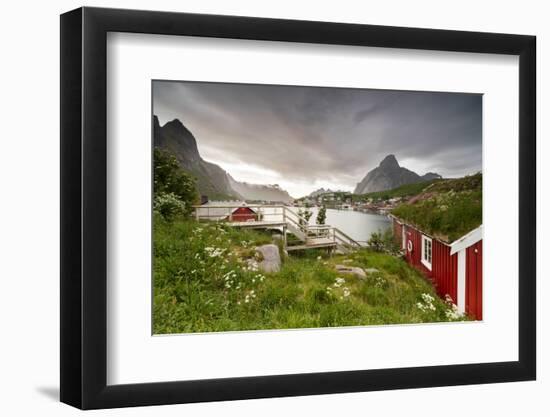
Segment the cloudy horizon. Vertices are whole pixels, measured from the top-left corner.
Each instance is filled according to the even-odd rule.
[[[356,184],[388,154],[394,154],[400,165],[418,173],[436,172],[444,177],[458,177],[482,171],[482,96],[478,94],[310,87],[172,81],[153,81],[153,112],[159,119],[161,125],[177,118],[194,134],[202,159],[219,165],[238,181],[261,184],[278,184],[294,197],[300,197],[320,188],[327,188],[353,191]]]

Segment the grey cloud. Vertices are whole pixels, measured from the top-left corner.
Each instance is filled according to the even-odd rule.
[[[481,170],[482,96],[474,94],[442,93],[355,89],[188,82],[173,82],[155,81],[153,91],[153,110],[163,124],[174,118],[180,119],[195,135],[200,149],[216,149],[216,155],[226,155],[228,160],[251,163],[276,172],[288,180],[309,181],[332,179],[354,185],[387,154],[394,153],[399,160],[410,159],[421,161],[423,165],[446,176],[457,176]]]

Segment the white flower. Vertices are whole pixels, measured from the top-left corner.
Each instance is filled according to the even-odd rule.
[[[332,285],[336,288],[338,288],[340,287],[345,283],[345,279],[340,277],[338,277],[337,279],[336,277],[335,283]]]
[[[425,293],[424,292],[421,296],[424,301],[425,302],[427,303],[432,302],[436,299],[435,298],[429,294]]]

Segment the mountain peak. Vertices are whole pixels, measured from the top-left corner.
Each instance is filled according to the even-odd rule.
[[[277,202],[291,202],[293,198],[277,184],[270,185],[248,184],[236,181],[224,170],[216,164],[206,161],[200,156],[195,137],[183,123],[177,118],[165,124],[161,127],[158,118],[154,115],[154,142],[155,146],[171,152],[176,158],[181,168],[190,173],[196,178],[198,189],[201,195],[206,195],[213,199],[227,200],[232,199],[261,200]]]
[[[169,128],[177,130],[181,130],[188,131],[188,130],[179,119],[176,118],[166,123],[163,127],[164,128]]]
[[[400,166],[394,154],[389,154],[380,162],[379,166],[370,171],[356,187],[354,193],[357,194],[363,194],[373,192],[389,190],[403,185],[441,178],[441,176],[435,173],[429,173],[421,177],[416,173]]]
[[[380,162],[379,166],[383,168],[390,168],[395,167],[399,168],[400,166],[394,154],[389,154]]]

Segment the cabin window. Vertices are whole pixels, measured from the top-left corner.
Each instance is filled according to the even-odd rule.
[[[422,243],[421,260],[423,265],[430,270],[432,269],[432,239],[425,236],[422,236]]]

